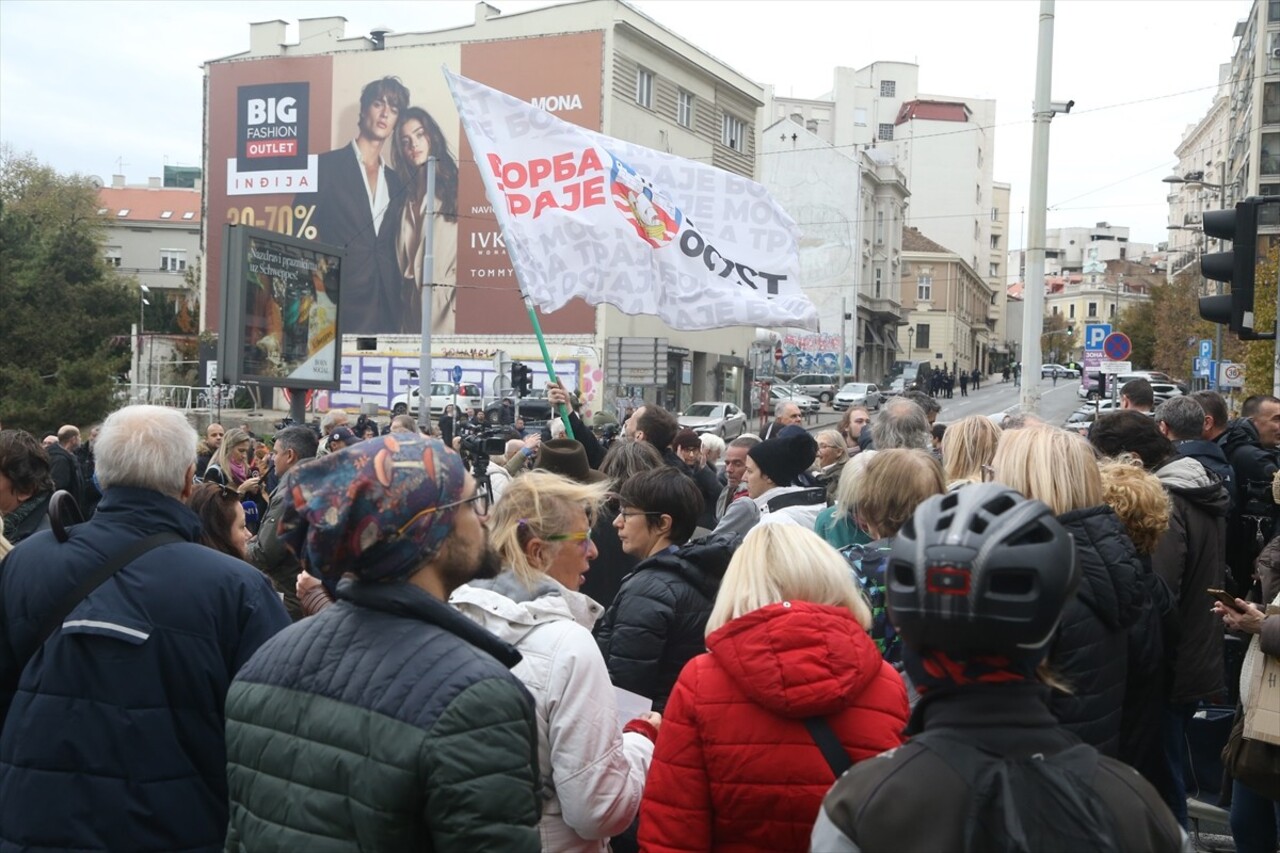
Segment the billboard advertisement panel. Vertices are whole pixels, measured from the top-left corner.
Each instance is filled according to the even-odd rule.
[[[251,382],[274,387],[336,389],[340,388],[339,317],[338,305],[346,268],[342,250],[260,229],[227,225],[223,227],[225,251],[223,261],[228,271],[219,358],[223,379],[232,383]]]
[[[443,65],[552,110],[563,118],[598,131],[601,125],[603,33],[593,32],[485,43],[429,45],[307,56],[223,61],[209,65],[206,128],[206,314],[209,330],[218,332],[223,274],[223,224],[255,227],[343,249],[342,302],[343,334],[420,334],[423,292],[432,294],[433,335],[530,333],[514,276],[472,156],[461,137],[457,113],[440,69]],[[578,300],[542,320],[547,333],[593,333],[595,310]],[[437,158],[434,207],[426,197],[425,164],[428,153]],[[434,263],[425,270],[425,236],[433,224]]]

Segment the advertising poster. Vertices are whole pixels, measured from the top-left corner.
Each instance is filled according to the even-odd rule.
[[[339,388],[339,302],[346,265],[341,253],[320,244],[237,225],[224,229],[230,233],[226,256],[230,271],[226,319],[227,333],[220,337],[227,345],[224,356],[230,381],[248,381],[279,388]]]
[[[531,332],[496,220],[488,206],[476,165],[461,138],[458,116],[440,68],[448,66],[553,111],[564,120],[600,129],[603,34],[597,32],[486,43],[429,45],[322,55],[214,62],[208,69],[206,195],[207,327],[218,332],[223,274],[223,225],[250,226],[342,249],[342,334],[421,334],[422,294],[432,293],[432,334],[527,334]],[[594,332],[594,309],[577,300],[542,320],[547,333]],[[435,199],[426,199],[426,155],[436,156]],[[434,264],[425,269],[425,236],[434,219]]]

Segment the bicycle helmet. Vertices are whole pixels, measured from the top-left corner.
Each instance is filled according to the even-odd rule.
[[[1073,539],[1043,502],[1028,499],[1001,484],[987,483],[969,485],[923,502],[894,539],[886,572],[887,604],[890,616],[904,643],[915,650],[934,649],[951,654],[1001,654],[1038,649],[1049,641],[1065,605],[1081,578]]]

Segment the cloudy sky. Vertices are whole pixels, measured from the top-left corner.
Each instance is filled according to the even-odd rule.
[[[366,33],[377,24],[398,31],[421,31],[464,25],[474,20],[474,2],[449,0],[406,2],[59,2],[55,0],[1,0],[0,5],[0,140],[61,169],[103,176],[123,171],[132,184],[161,173],[164,164],[200,165],[203,61],[247,50],[250,21],[280,18],[290,22],[289,41],[295,41],[298,17],[346,16],[348,36]],[[1230,62],[1235,22],[1249,14],[1250,0],[1057,0],[1053,98],[1077,102],[1074,111],[1053,121],[1049,191],[1049,227],[1091,225],[1099,220],[1132,227],[1132,240],[1155,243],[1166,238],[1166,185],[1160,181],[1177,164],[1173,152],[1187,126],[1201,119],[1212,101],[1220,63]],[[878,59],[919,63],[921,92],[997,99],[995,179],[1013,184],[1011,246],[1020,246],[1030,171],[1031,109],[1034,88],[1038,1],[927,0],[634,0],[635,7],[761,84],[774,83],[779,93],[814,98],[829,90],[834,66],[860,67]],[[549,3],[489,0],[504,12],[526,11]]]

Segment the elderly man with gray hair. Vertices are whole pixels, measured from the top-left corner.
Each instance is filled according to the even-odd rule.
[[[1195,398],[1188,396],[1176,396],[1165,401],[1155,409],[1153,417],[1161,433],[1171,441],[1179,454],[1200,462],[1204,468],[1222,480],[1230,500],[1234,503],[1235,495],[1235,478],[1233,470],[1221,448],[1216,442],[1202,438],[1208,419],[1205,409]]]
[[[922,449],[933,453],[933,447],[930,424],[923,408],[913,401],[899,397],[885,403],[882,410],[871,425],[873,445],[875,450],[882,450],[902,448],[907,449]]]
[[[318,457],[323,456],[330,452],[328,438],[338,427],[350,427],[350,417],[346,411],[339,409],[329,410],[322,418],[320,424],[321,434],[316,455]]]
[[[246,563],[198,543],[200,520],[182,501],[192,493],[198,435],[180,411],[141,404],[116,410],[103,424],[96,446],[97,475],[104,491],[97,512],[62,543],[51,533],[29,537],[7,555],[0,585],[0,842],[15,849],[142,850],[222,849],[229,818],[224,706],[233,676],[270,637],[290,622],[268,579]]]

